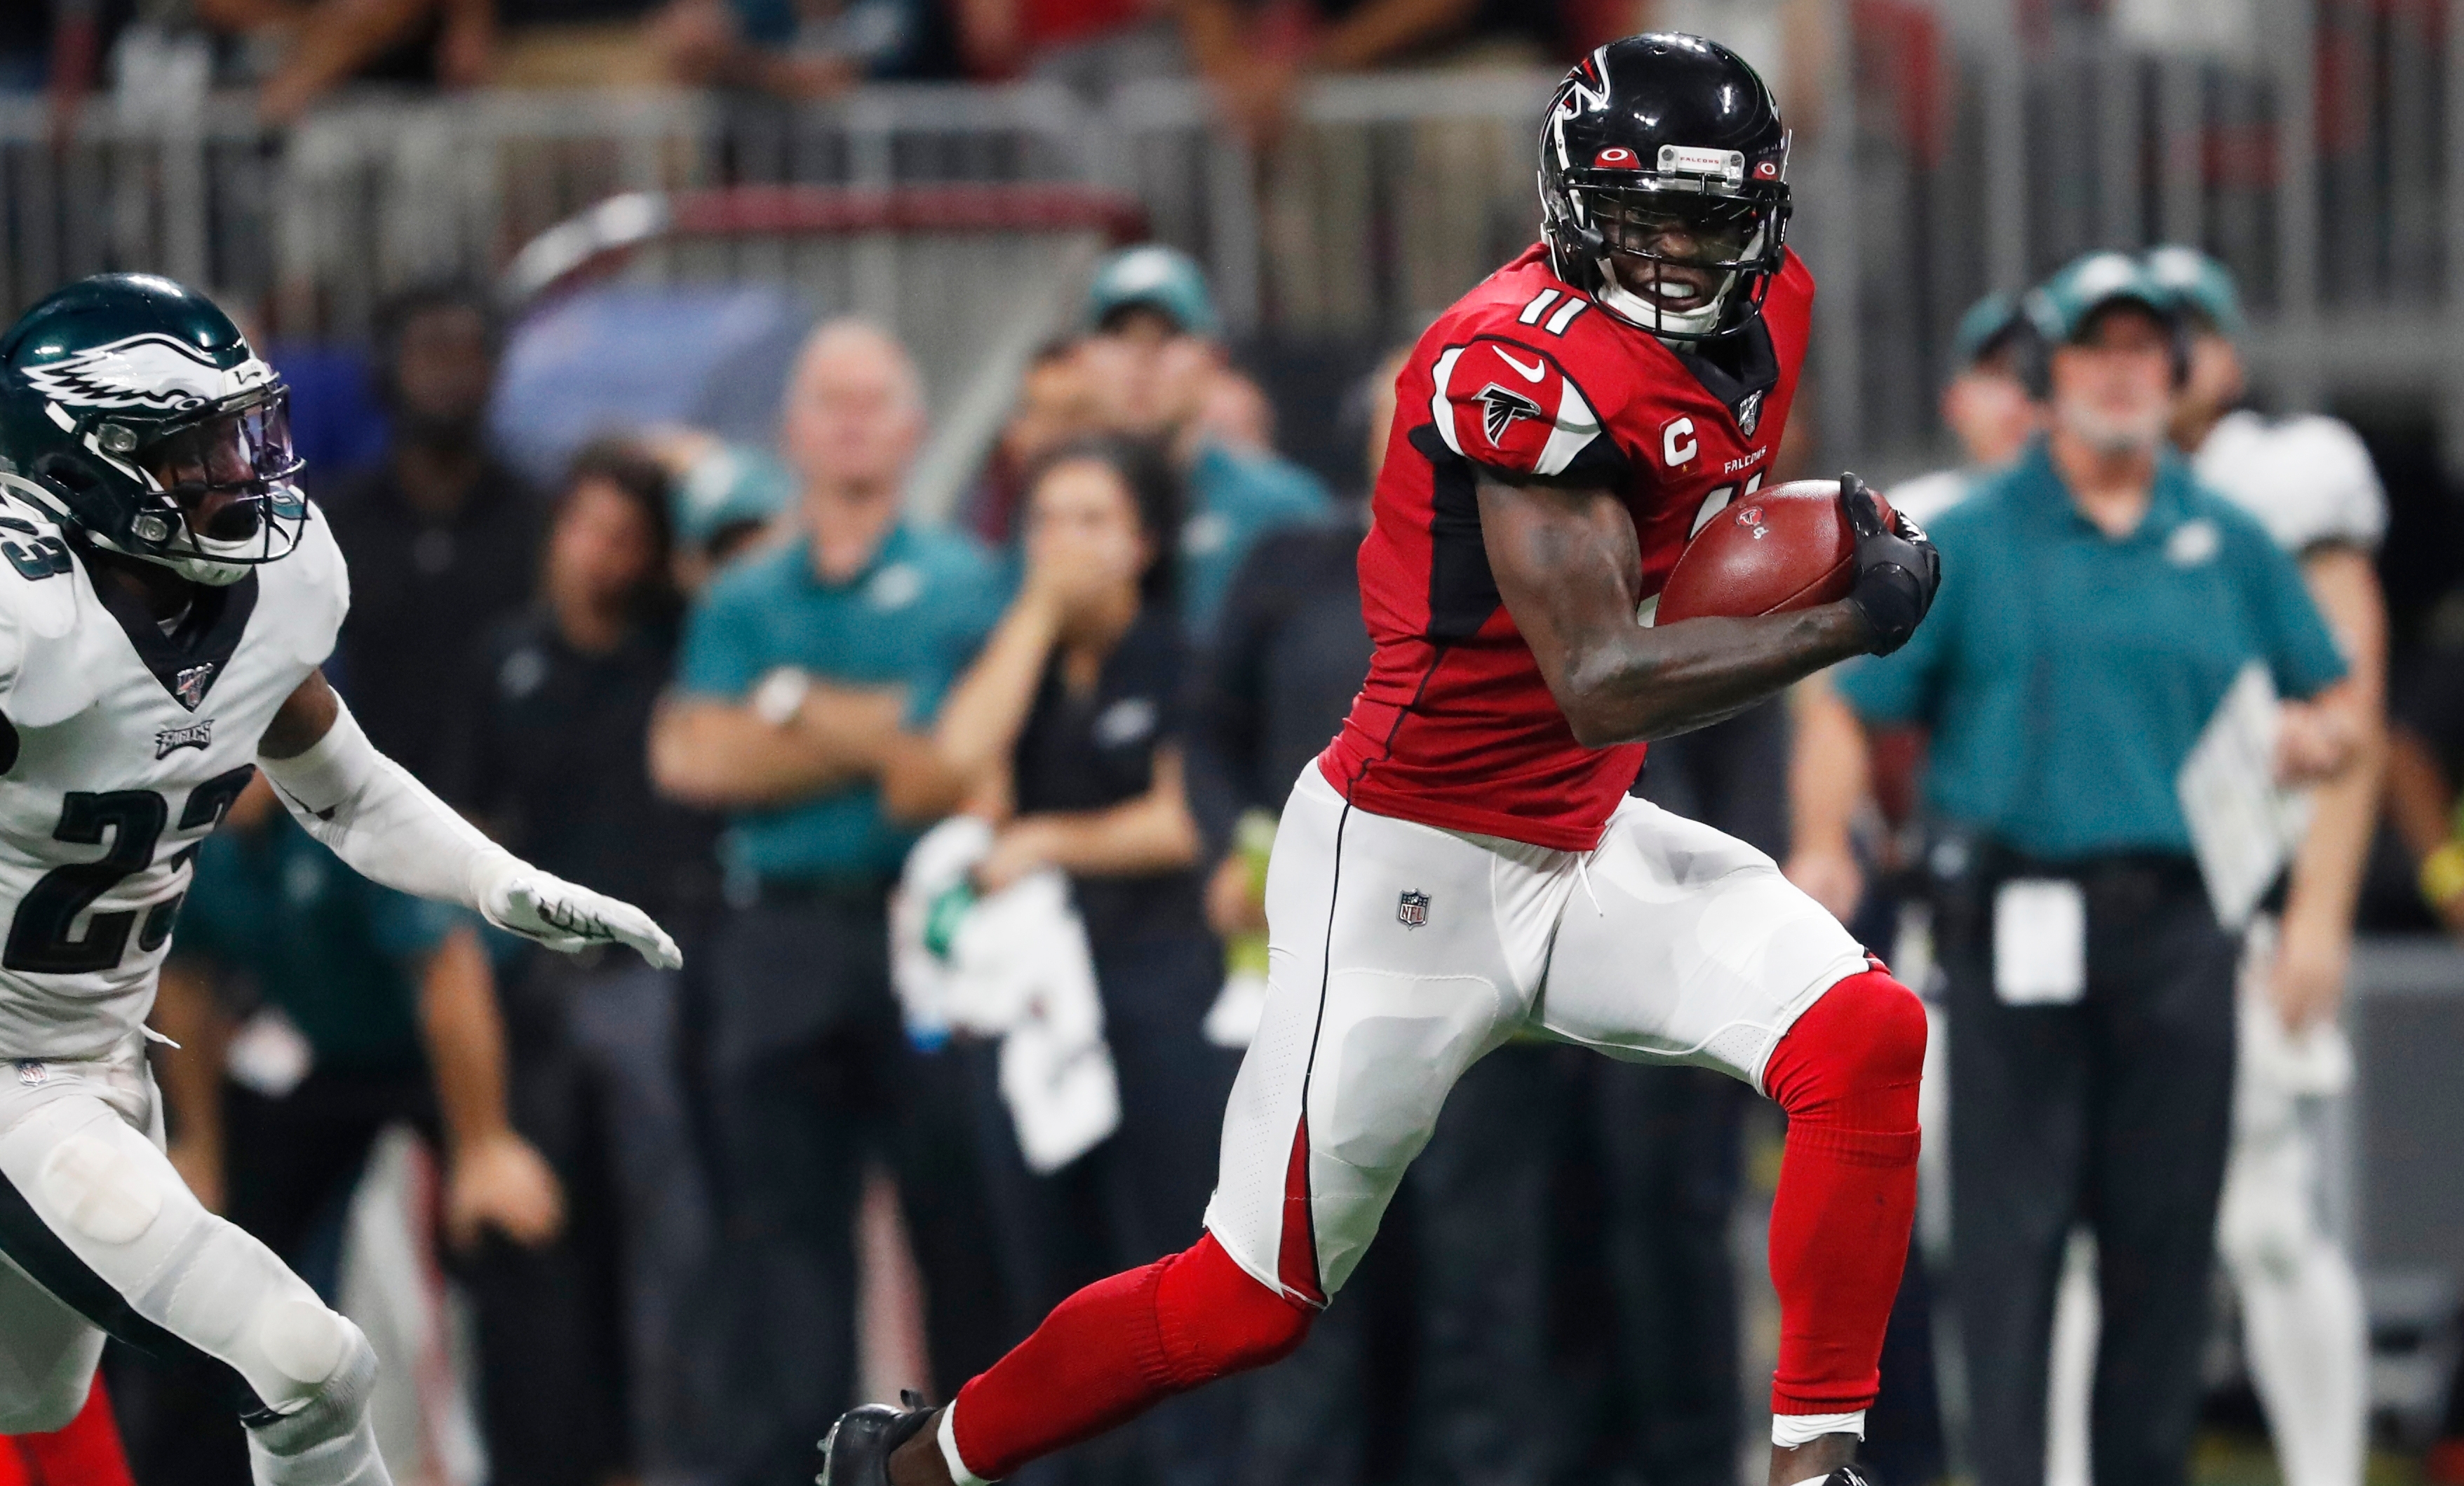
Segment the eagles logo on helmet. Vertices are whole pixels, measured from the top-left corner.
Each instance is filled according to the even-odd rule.
[[[1540,137],[1539,188],[1551,270],[1614,314],[1667,341],[1695,341],[1731,334],[1750,322],[1783,265],[1791,202],[1786,178],[1790,138],[1769,87],[1741,57],[1714,41],[1680,33],[1646,33],[1599,46],[1567,76],[1548,111]]]
[[[168,279],[143,274],[102,274],[73,283],[42,299],[0,338],[0,444],[11,456],[0,462],[0,486],[45,511],[77,540],[166,566],[194,581],[222,586],[294,550],[308,514],[289,433],[287,387],[223,312],[203,296]]]

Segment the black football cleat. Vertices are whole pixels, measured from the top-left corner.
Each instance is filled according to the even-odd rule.
[[[902,1409],[877,1404],[859,1407],[839,1418],[820,1444],[823,1459],[815,1486],[890,1486],[889,1461],[892,1453],[933,1423],[937,1411],[913,1391],[902,1391]]]
[[[1852,1463],[1835,1470],[1824,1479],[1823,1486],[1878,1486],[1876,1479],[1867,1469]]]

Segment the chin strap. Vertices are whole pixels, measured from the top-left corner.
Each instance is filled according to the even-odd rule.
[[[1610,260],[1604,257],[1596,261],[1602,286],[1595,296],[1609,311],[1652,334],[1700,338],[1716,332],[1739,275],[1730,272],[1727,283],[1702,306],[1687,311],[1668,311],[1624,287],[1616,274]]]

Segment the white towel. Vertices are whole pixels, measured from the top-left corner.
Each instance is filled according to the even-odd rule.
[[[925,1041],[955,1031],[1001,1038],[1000,1085],[1028,1168],[1045,1175],[1072,1162],[1118,1128],[1120,1114],[1117,1077],[1103,1033],[1103,1011],[1086,934],[1061,872],[1045,868],[990,896],[972,898],[967,876],[992,844],[992,829],[980,819],[960,816],[929,831],[911,853],[891,912],[893,977],[911,1036]]]

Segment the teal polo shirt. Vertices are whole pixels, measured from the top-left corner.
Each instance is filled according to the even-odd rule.
[[[1325,519],[1331,508],[1330,493],[1314,474],[1282,457],[1239,452],[1212,443],[1202,447],[1187,477],[1188,510],[1183,522],[1178,580],[1183,625],[1188,636],[1202,642],[1209,636],[1233,575],[1260,535],[1280,527]]]
[[[814,572],[808,541],[800,540],[733,565],[714,580],[689,617],[679,664],[678,686],[685,693],[738,703],[772,670],[792,665],[826,681],[854,686],[905,686],[913,720],[927,720],[1000,619],[1009,590],[985,550],[965,535],[901,524],[889,533],[868,565],[845,582],[824,582]],[[721,847],[731,873],[765,879],[886,882],[896,875],[914,835],[884,815],[876,787],[867,780],[782,806],[734,812]]]
[[[319,1064],[376,1072],[416,1071],[425,1062],[418,1020],[419,987],[429,959],[458,926],[479,922],[464,910],[421,900],[381,886],[350,869],[282,812],[253,831],[221,830],[201,844],[181,913],[174,952],[253,979],[263,998],[280,1009],[309,1042]]]
[[[2040,441],[2010,468],[1990,475],[1928,530],[1942,555],[1944,580],[1930,615],[1900,652],[1846,663],[1835,673],[1841,695],[1870,724],[1922,724],[1930,730],[1925,797],[1939,814],[2041,860],[2070,861],[2121,852],[2190,853],[2190,838],[2177,802],[2175,776],[2244,664],[2264,662],[2280,695],[2306,699],[2343,676],[2343,663],[2296,568],[2253,516],[2195,482],[2187,466],[2167,456],[2160,463],[2147,516],[2130,536],[2109,539],[2079,512]]]

